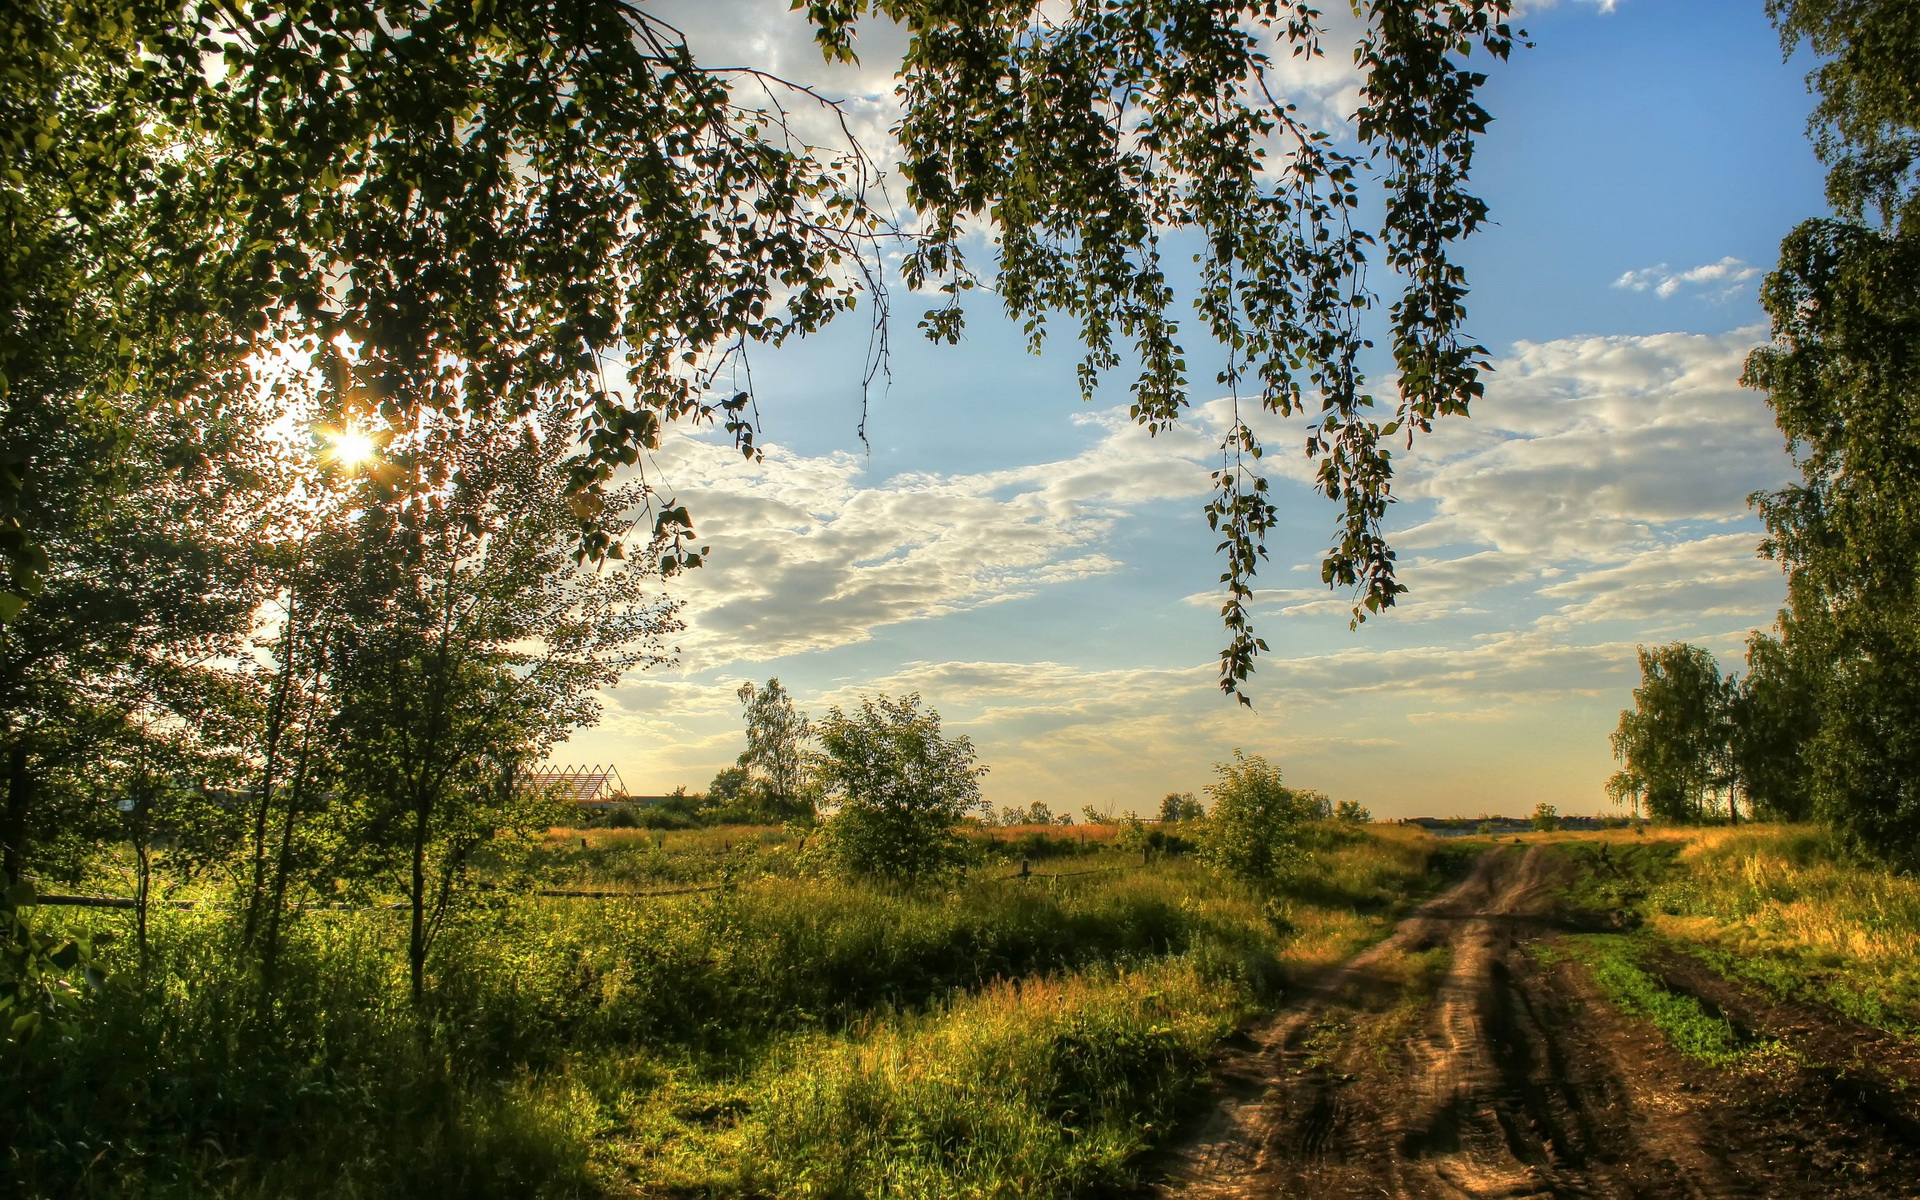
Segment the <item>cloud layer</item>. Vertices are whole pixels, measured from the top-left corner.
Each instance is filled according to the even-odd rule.
[[[1747,282],[1760,273],[1760,268],[1750,265],[1735,257],[1726,256],[1716,262],[1676,271],[1665,264],[1627,271],[1613,282],[1615,288],[1638,292],[1651,291],[1663,300],[1686,291],[1715,303],[1726,302],[1743,291]]]
[[[1301,783],[1355,796],[1383,811],[1467,811],[1534,787],[1581,809],[1598,806],[1608,729],[1633,677],[1635,644],[1685,638],[1733,654],[1748,629],[1769,623],[1785,592],[1776,566],[1755,557],[1758,530],[1744,497],[1785,481],[1791,471],[1762,399],[1735,382],[1759,330],[1712,336],[1591,337],[1518,345],[1496,367],[1471,420],[1449,422],[1400,457],[1397,546],[1411,593],[1395,611],[1347,635],[1344,597],[1316,587],[1317,561],[1270,563],[1255,606],[1272,649],[1254,677],[1255,712],[1222,702],[1213,662],[1143,667],[1154,643],[1206,644],[1219,595],[1203,589],[1167,609],[1118,588],[1105,601],[1140,637],[1017,661],[922,661],[877,669],[846,656],[886,628],[928,628],[1021,597],[1026,615],[1069,605],[1060,583],[1117,577],[1131,565],[1119,536],[1150,510],[1198,511],[1227,406],[1199,405],[1186,428],[1149,439],[1119,411],[1079,412],[1080,450],[1052,461],[971,473],[871,476],[868,460],[849,453],[801,456],[776,447],[752,465],[726,447],[681,438],[660,455],[659,470],[715,550],[707,566],[677,583],[689,607],[681,672],[632,680],[611,696],[606,726],[581,739],[582,749],[618,760],[646,747],[629,778],[647,789],[701,785],[740,748],[735,683],[777,672],[814,712],[874,692],[919,691],[980,746],[995,802],[1152,805],[1160,789],[1196,789],[1235,745],[1283,758]],[[1284,521],[1313,528],[1334,515],[1305,485],[1301,463],[1269,455]],[[1298,444],[1286,423],[1273,423],[1272,446]]]

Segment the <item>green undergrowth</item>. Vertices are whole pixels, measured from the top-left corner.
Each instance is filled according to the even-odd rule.
[[[1920,880],[1890,873],[1884,865],[1850,856],[1825,830],[1802,826],[1747,826],[1699,831],[1673,831],[1647,840],[1569,843],[1560,847],[1578,869],[1566,895],[1584,913],[1623,913],[1622,925],[1639,925],[1722,974],[1758,986],[1779,999],[1818,1003],[1867,1025],[1908,1037],[1920,1036]]]
[[[546,900],[495,893],[436,942],[425,1011],[407,1002],[401,919],[385,911],[315,913],[296,923],[267,1006],[251,959],[239,953],[228,912],[156,912],[144,960],[125,936],[110,949],[111,982],[71,1016],[70,1028],[0,1062],[9,1107],[0,1192],[25,1196],[262,1197],[562,1197],[671,1191],[706,1196],[1069,1196],[1129,1185],[1140,1151],[1161,1139],[1221,1035],[1282,996],[1298,973],[1356,952],[1455,866],[1424,837],[1328,831],[1297,878],[1267,894],[1232,885],[1187,860],[1063,880],[973,881],[915,891],[763,872],[721,891],[651,900]],[[40,910],[77,926],[125,923],[117,912]],[[768,854],[774,845],[692,847],[689,853]]]
[[[1777,997],[1823,1004],[1867,1025],[1912,1038],[1920,1035],[1920,880],[1890,873],[1883,865],[1851,856],[1825,831],[1802,827],[1772,827],[1738,831],[1718,831],[1690,842],[1677,858],[1675,870],[1649,897],[1650,923],[1658,932],[1722,972],[1760,986]]]
[[[1755,1056],[1779,1051],[1773,1042],[1756,1043],[1744,1038],[1723,1016],[1709,1011],[1697,998],[1666,988],[1657,977],[1643,969],[1641,940],[1630,935],[1574,935],[1564,940],[1570,954],[1585,964],[1606,996],[1623,1011],[1649,1020],[1682,1055],[1716,1067],[1738,1067],[1752,1062]]]
[[[1638,924],[1649,896],[1668,879],[1684,843],[1672,840],[1598,840],[1556,843],[1555,850],[1575,867],[1572,879],[1562,893],[1562,902],[1574,912],[1600,918],[1623,915],[1625,924]]]

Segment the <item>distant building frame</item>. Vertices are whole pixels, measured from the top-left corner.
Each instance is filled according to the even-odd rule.
[[[625,798],[627,790],[615,765],[543,766],[527,772],[526,785],[529,790],[545,790],[557,787],[564,798],[578,804],[599,807]]]

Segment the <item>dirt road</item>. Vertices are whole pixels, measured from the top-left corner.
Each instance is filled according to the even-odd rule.
[[[1680,1056],[1646,1022],[1624,1016],[1598,994],[1584,966],[1550,950],[1565,864],[1548,846],[1494,850],[1479,860],[1469,877],[1407,918],[1386,941],[1317,980],[1299,1002],[1228,1049],[1219,1066],[1216,1105],[1164,1162],[1162,1197],[1189,1200],[1400,1198],[1585,1197],[1709,1200],[1740,1197],[1920,1197],[1920,1068],[1909,1047],[1827,1013],[1775,1006],[1678,955],[1659,969],[1666,986],[1695,996],[1751,1038],[1777,1040],[1785,1051],[1740,1068],[1712,1069]]]

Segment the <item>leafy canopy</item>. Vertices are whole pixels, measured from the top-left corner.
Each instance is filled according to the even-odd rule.
[[[1236,747],[1231,761],[1215,763],[1216,781],[1205,788],[1213,802],[1200,831],[1200,855],[1213,867],[1255,884],[1268,884],[1281,879],[1302,853],[1299,836],[1301,824],[1315,816],[1312,793],[1299,793],[1284,785],[1280,768],[1259,755],[1248,755]]]
[[[1835,215],[1807,220],[1790,232],[1761,295],[1773,325],[1771,342],[1750,355],[1743,382],[1765,391],[1802,478],[1795,486],[1754,496],[1769,533],[1763,549],[1788,569],[1790,606],[1781,663],[1809,692],[1805,705],[1772,703],[1775,720],[1808,732],[1805,780],[1815,809],[1856,845],[1910,863],[1920,839],[1920,505],[1920,227],[1920,12],[1901,0],[1769,0],[1787,52],[1808,41],[1822,60],[1809,79],[1819,99],[1811,123]]]
[[[494,403],[567,417],[589,450],[571,478],[583,551],[612,549],[594,498],[678,422],[717,420],[755,454],[753,398],[738,372],[749,349],[815,330],[869,296],[883,349],[888,301],[883,239],[904,238],[903,280],[947,297],[921,321],[932,338],[960,337],[962,296],[987,285],[1038,342],[1056,314],[1077,324],[1084,387],[1133,358],[1132,415],[1155,432],[1181,419],[1194,386],[1161,246],[1167,230],[1198,234],[1198,328],[1227,354],[1198,385],[1234,398],[1207,515],[1226,558],[1222,687],[1237,692],[1264,646],[1248,625],[1252,582],[1275,522],[1250,409],[1313,416],[1305,447],[1342,518],[1322,578],[1355,591],[1355,619],[1392,604],[1401,589],[1380,525],[1391,496],[1391,446],[1479,396],[1483,351],[1460,333],[1467,284],[1452,249],[1485,222],[1486,206],[1467,189],[1475,140],[1487,125],[1470,56],[1504,59],[1513,45],[1506,0],[1368,0],[1356,61],[1362,76],[1352,149],[1304,118],[1273,85],[1273,55],[1320,56],[1323,22],[1305,3],[1136,0],[952,5],[936,0],[810,0],[804,7],[828,56],[850,57],[860,22],[880,16],[907,27],[898,133],[905,212],[877,201],[872,163],[855,144],[824,150],[797,135],[794,107],[834,106],[756,69],[701,65],[676,31],[632,2],[348,0],[245,7],[210,0],[31,0],[9,7],[3,123],[27,170],[0,176],[0,201],[13,228],[63,231],[61,243],[8,242],[0,278],[29,281],[0,311],[0,345],[86,310],[78,341],[113,347],[112,367],[66,389],[35,381],[33,351],[10,352],[0,371],[10,402],[70,413],[111,395],[142,404],[214,405],[241,365],[267,352],[312,356],[328,377],[325,418],[382,427]],[[8,508],[35,467],[11,459],[0,466],[0,545],[14,574],[3,605],[26,603],[43,534]],[[690,513],[664,496],[654,511],[670,568],[700,562]],[[1396,389],[1381,413],[1362,365],[1382,294]],[[1384,199],[1377,226],[1361,217],[1373,185]]]

